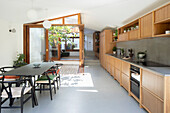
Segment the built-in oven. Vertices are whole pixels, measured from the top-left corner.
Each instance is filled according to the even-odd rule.
[[[139,100],[140,96],[140,68],[136,66],[132,65],[130,67],[130,74],[131,72],[130,76],[131,74],[130,79],[130,87],[131,85],[130,90]]]

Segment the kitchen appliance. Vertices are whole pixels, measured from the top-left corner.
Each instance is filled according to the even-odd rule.
[[[139,52],[137,53],[137,57],[140,62],[145,62],[146,60],[146,53],[147,51],[143,52]]]
[[[130,79],[130,91],[138,98],[140,98],[140,68],[136,66],[132,65],[130,67],[130,76],[131,74]]]

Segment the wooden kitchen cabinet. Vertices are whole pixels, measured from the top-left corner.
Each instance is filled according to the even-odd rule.
[[[115,67],[120,70],[121,70],[121,63],[122,61],[118,59],[115,59]]]
[[[114,76],[116,80],[120,83],[121,83],[121,71],[119,69],[115,68],[115,76]]]
[[[129,76],[125,75],[127,74],[122,73],[122,85],[128,92],[129,90]]]
[[[155,74],[149,71],[143,70],[142,73],[142,86],[146,88],[156,95],[163,100],[164,98],[164,77],[160,75]]]
[[[169,18],[170,20],[170,4],[166,5],[160,8],[155,11],[155,23],[161,23],[168,20]]]
[[[129,40],[135,40],[139,39],[139,30],[137,29],[135,30],[133,30],[129,32]]]
[[[129,76],[130,72],[130,64],[124,61],[122,61],[122,72],[128,76]]]
[[[141,38],[152,37],[152,24],[153,26],[152,20],[153,16],[152,18],[152,13],[150,13],[144,16],[140,19],[140,24],[141,34]]]
[[[128,32],[120,34],[118,36],[118,41],[128,41]]]
[[[160,100],[150,93],[144,88],[142,88],[142,105],[152,113],[164,113],[164,103]]]
[[[112,49],[114,45],[115,46],[116,45],[112,43],[112,34],[113,36],[112,30],[105,30],[100,33],[100,40],[99,38],[100,42],[99,46],[100,44],[100,49],[99,56],[102,67],[104,67],[106,70],[107,66],[106,68],[107,64],[107,58],[110,58],[106,56],[109,56],[105,54],[108,53],[112,53]]]

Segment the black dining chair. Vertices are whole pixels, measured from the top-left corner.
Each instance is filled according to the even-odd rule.
[[[50,95],[51,101],[53,99],[52,95],[52,91],[54,88],[54,92],[56,95],[56,84],[58,84],[57,74],[56,73],[56,69],[51,69],[53,70],[48,70],[46,73],[45,71],[43,75],[42,75],[36,80],[35,84],[38,84],[35,86],[35,90],[38,91],[40,91],[41,94],[41,91],[49,90],[50,91]],[[47,88],[44,86],[48,86],[48,88]],[[55,87],[52,87],[53,86]]]
[[[2,74],[6,72],[16,68],[17,67],[12,66],[8,66],[6,67],[1,67],[0,70],[1,75]],[[20,76],[13,75],[12,77],[11,75],[9,76],[8,75],[4,76],[4,78],[6,80],[11,80],[9,81],[14,80],[21,78],[20,77]],[[0,80],[1,78],[2,80],[3,76],[0,76]]]
[[[23,113],[23,107],[26,102],[30,99],[32,99],[32,107],[34,107],[33,92],[33,90],[31,86],[26,86],[26,82],[30,83],[31,82],[30,79],[22,79],[21,81],[21,79],[14,81],[4,81],[5,77],[4,75],[3,78],[0,80],[0,113],[3,111],[1,111],[2,109],[15,108],[21,108],[21,113]],[[20,105],[16,106],[13,105],[14,102],[16,98],[19,99],[20,99]],[[5,104],[7,100],[9,100],[10,103],[9,106],[5,106],[5,105],[3,107],[4,102]],[[18,87],[13,86],[13,84],[22,84],[22,87],[21,85]],[[25,95],[30,95],[26,97]]]

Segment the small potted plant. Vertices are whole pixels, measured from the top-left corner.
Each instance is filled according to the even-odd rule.
[[[124,33],[128,32],[127,31],[126,27],[124,30]]]
[[[124,49],[122,47],[121,51],[121,55],[124,56]]]
[[[117,47],[114,46],[112,50],[113,50],[113,54],[115,55],[117,50]]]
[[[23,54],[18,54],[17,56],[17,60],[15,60],[13,66],[15,67],[19,67],[23,66],[27,64],[24,60],[25,59],[25,55]]]

